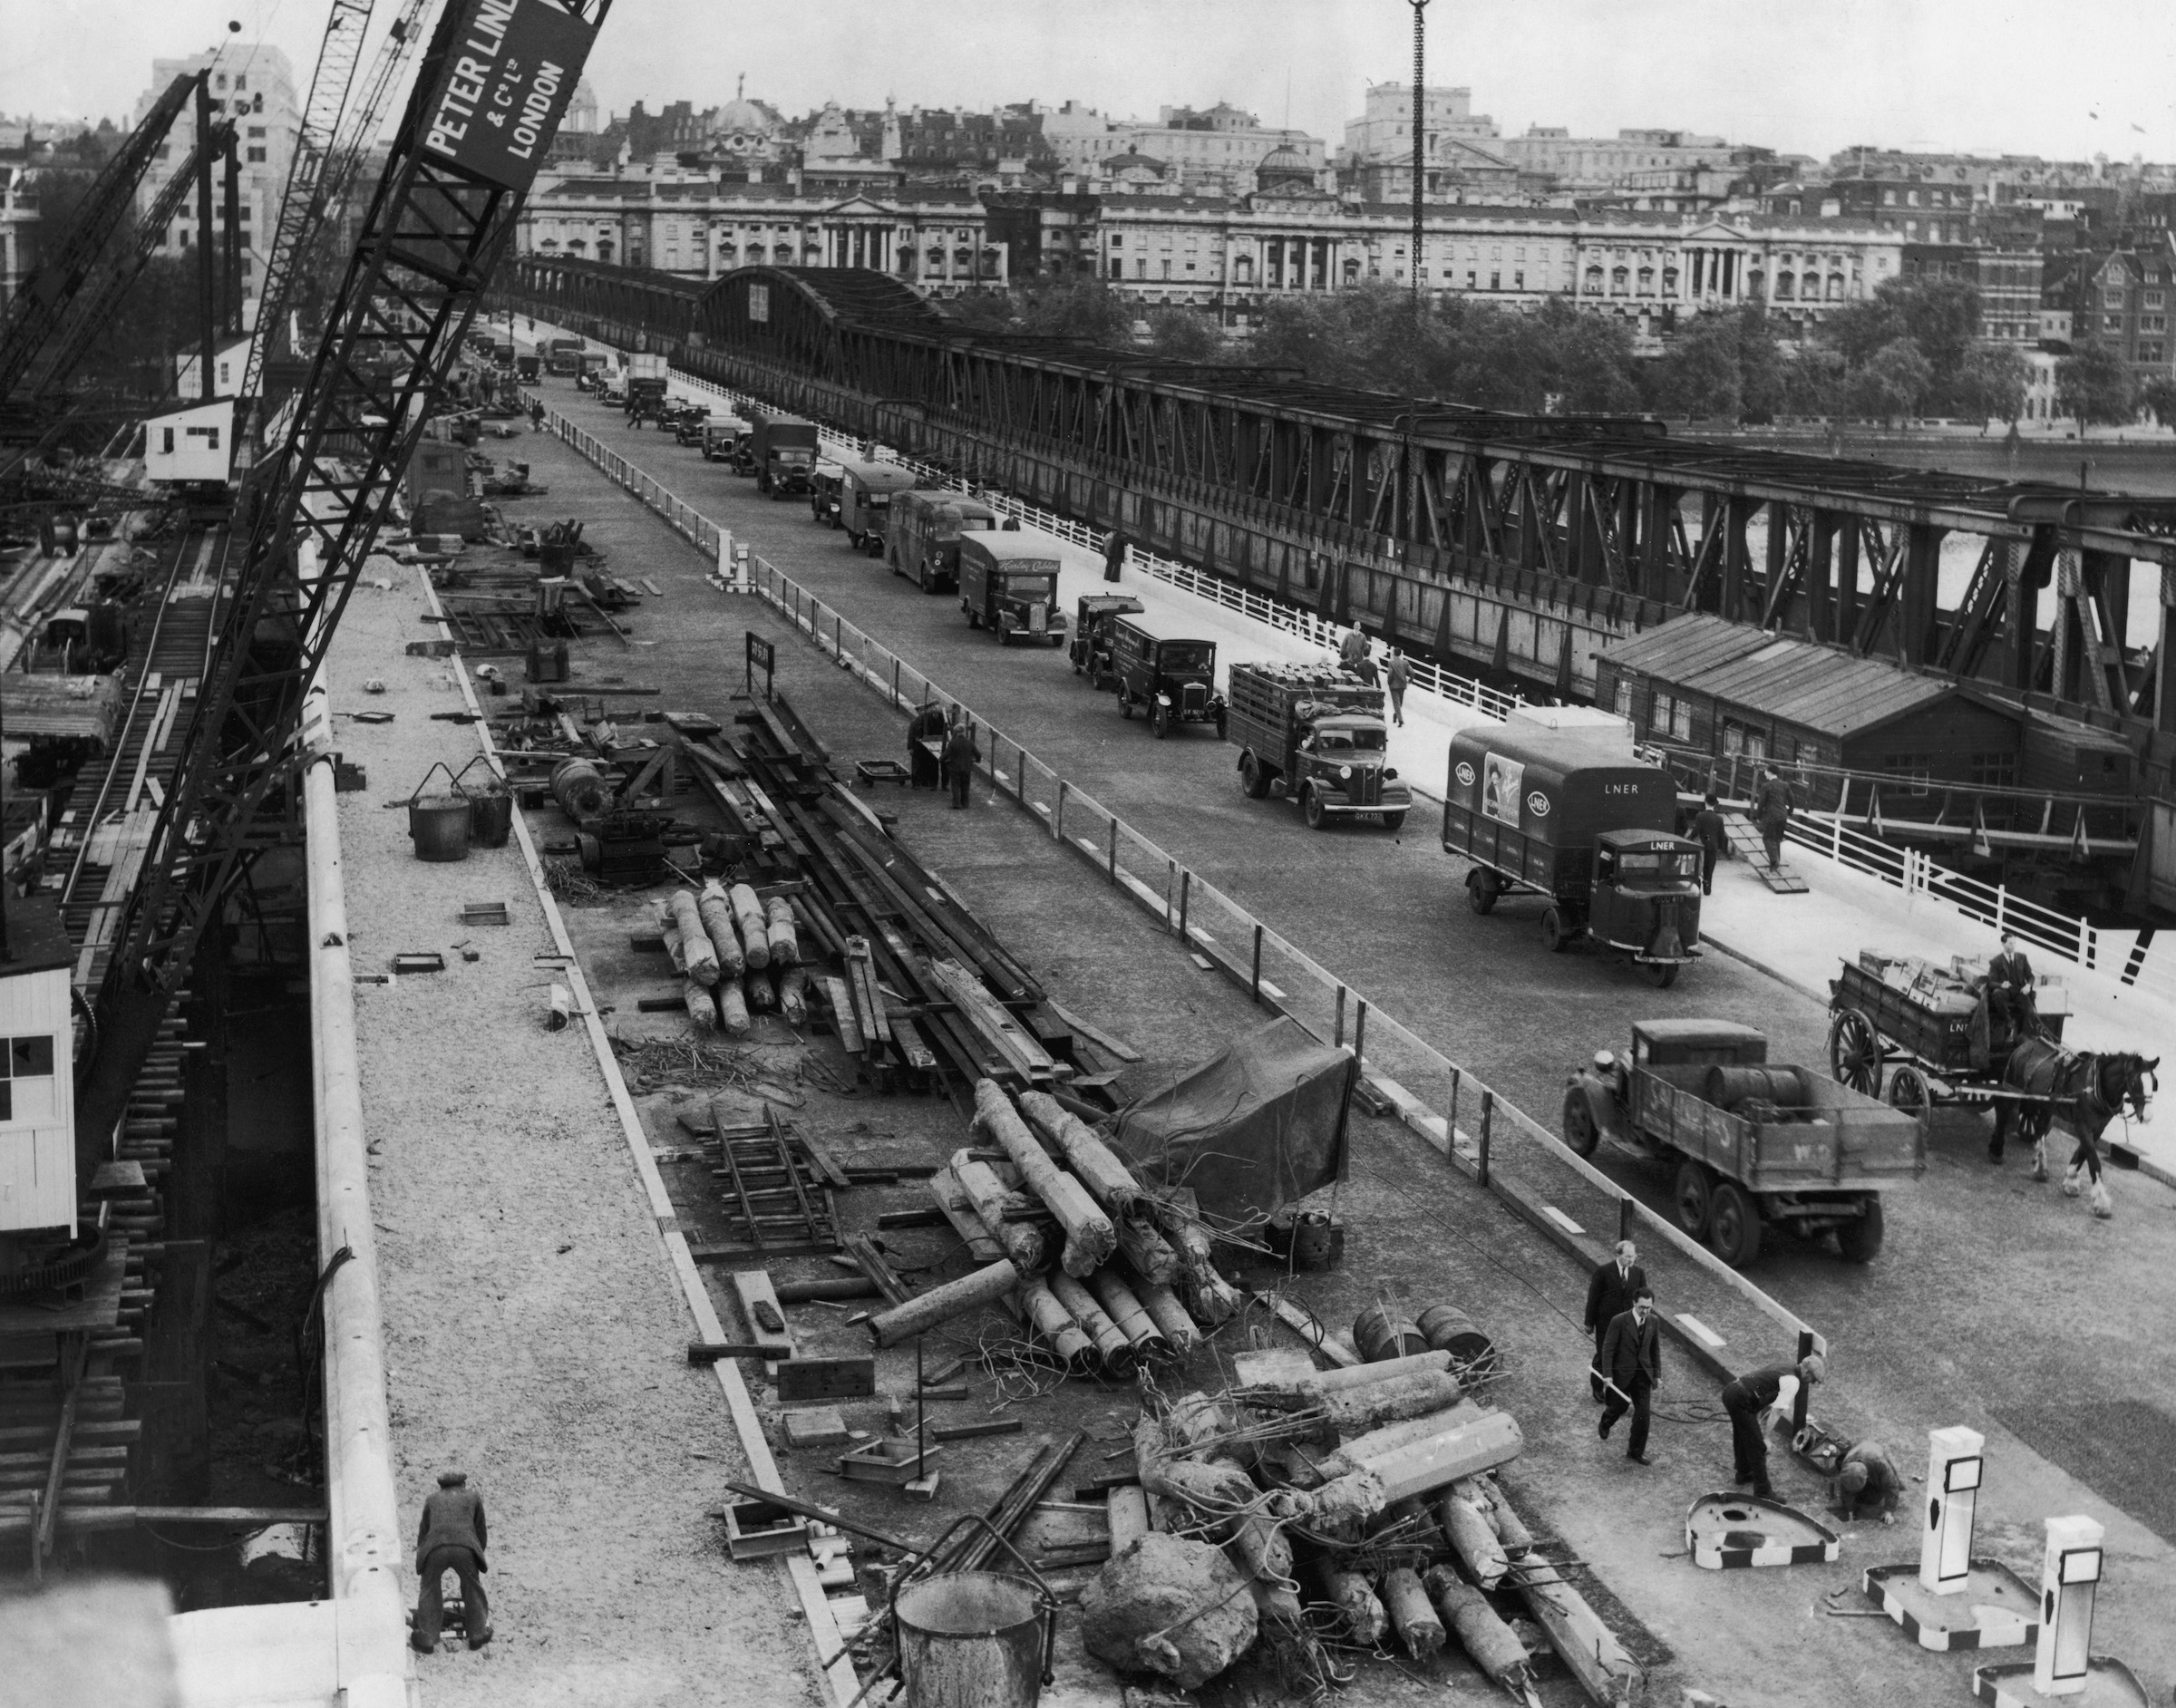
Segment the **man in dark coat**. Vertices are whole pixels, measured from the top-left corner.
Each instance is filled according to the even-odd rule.
[[[983,757],[972,724],[963,713],[953,724],[945,742],[943,764],[951,796],[951,805],[956,810],[967,808],[969,801],[974,766]]]
[[[1403,726],[1403,702],[1410,679],[1410,665],[1401,649],[1393,645],[1389,653],[1384,674],[1394,725]]]
[[[1795,805],[1789,786],[1776,771],[1770,769],[1763,772],[1756,799],[1756,817],[1770,866],[1773,869],[1780,869],[1783,842]]]
[[[1728,838],[1717,795],[1711,791],[1705,795],[1703,809],[1695,817],[1691,827],[1691,835],[1702,847],[1702,880],[1704,895],[1712,895],[1713,875],[1717,862],[1724,856],[1728,846]]]
[[[1852,1519],[1877,1518],[1884,1524],[1891,1524],[1904,1491],[1903,1480],[1883,1443],[1869,1439],[1851,1445],[1841,1462],[1831,1490],[1831,1505]]]
[[[1637,1289],[1632,1308],[1617,1315],[1607,1329],[1599,1361],[1609,1385],[1597,1432],[1606,1441],[1615,1422],[1629,1410],[1633,1417],[1626,1457],[1644,1466],[1653,1463],[1647,1455],[1652,1391],[1662,1383],[1659,1346],[1659,1325],[1655,1318],[1652,1290],[1643,1285]]]
[[[467,1487],[464,1472],[451,1470],[438,1474],[439,1489],[425,1500],[419,1526],[415,1564],[421,1582],[410,1642],[419,1653],[435,1652],[443,1622],[442,1575],[450,1569],[456,1574],[464,1606],[464,1618],[470,1649],[481,1649],[491,1638],[488,1602],[480,1577],[486,1569],[486,1518],[480,1495]]]
[[[1647,1286],[1647,1279],[1637,1261],[1637,1249],[1632,1240],[1618,1241],[1611,1262],[1597,1268],[1590,1277],[1584,1322],[1594,1341],[1595,1356],[1590,1373],[1590,1386],[1594,1402],[1602,1403],[1607,1394],[1603,1377],[1607,1368],[1601,1352],[1604,1338],[1616,1317],[1631,1307],[1636,1295]]]
[[[2004,1023],[2010,1039],[2038,1034],[2039,1027],[2035,993],[2036,987],[2034,971],[2014,932],[2006,931],[2001,935],[2001,950],[1990,962],[1987,981],[1991,1013]]]
[[[1796,1363],[1764,1367],[1737,1378],[1722,1389],[1720,1399],[1731,1422],[1736,1483],[1752,1485],[1755,1498],[1773,1499],[1767,1470],[1767,1447],[1760,1419],[1765,1411],[1792,1412],[1802,1384],[1809,1389],[1822,1379],[1826,1366],[1820,1354],[1812,1354]]]
[[[1107,537],[1103,549],[1103,578],[1108,583],[1119,583],[1127,558],[1128,544],[1122,532],[1114,529]]]

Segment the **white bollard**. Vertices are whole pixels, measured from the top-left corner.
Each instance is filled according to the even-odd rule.
[[[1984,1436],[1969,1428],[1956,1426],[1929,1431],[1930,1451],[1925,1503],[1922,1512],[1922,1538],[1919,1580],[1924,1588],[1937,1596],[1960,1593],[1967,1587],[1975,1522],[1977,1494],[1982,1480]]]
[[[2074,1516],[2046,1519],[2041,1615],[2034,1673],[2035,1689],[2045,1695],[2078,1694],[2086,1690],[2096,1587],[2102,1575],[2104,1527],[2088,1517]]]

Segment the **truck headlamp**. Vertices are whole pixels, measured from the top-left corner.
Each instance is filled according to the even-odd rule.
[[[1340,766],[1338,773],[1341,781],[1350,781],[1353,774],[1353,770],[1350,764]]]

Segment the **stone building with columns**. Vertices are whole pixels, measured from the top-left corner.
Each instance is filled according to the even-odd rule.
[[[615,175],[570,175],[539,180],[519,217],[518,252],[560,256],[708,279],[743,266],[869,267],[901,278],[927,295],[946,296],[1009,282],[1005,247],[990,240],[986,209],[973,191],[955,187],[908,185],[889,195],[840,194],[792,182],[733,182],[694,172],[645,173],[632,170]]]
[[[1633,211],[1452,204],[1425,210],[1420,261],[1425,290],[1531,310],[1551,296],[1631,321],[1637,337],[1658,339],[1699,313],[1764,301],[1786,335],[1866,295],[1899,271],[1901,247],[1895,234],[1821,221],[1746,214],[1724,219]],[[1262,194],[1240,199],[1143,194],[1105,199],[1094,239],[1098,275],[1137,303],[1202,307],[1237,325],[1282,294],[1335,291],[1370,283],[1411,284],[1410,209],[1385,203],[1346,203],[1322,197]]]

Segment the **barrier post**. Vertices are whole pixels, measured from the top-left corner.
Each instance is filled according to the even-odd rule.
[[[891,676],[890,697],[896,709],[900,704],[899,681],[900,660],[894,655]]]
[[[1189,906],[1190,891],[1190,871],[1182,869],[1180,873],[1178,905],[1178,932],[1183,944],[1190,942],[1188,928]]]
[[[1061,776],[1057,781],[1057,791],[1052,817],[1052,832],[1054,840],[1062,842],[1064,838],[1063,826],[1064,804],[1068,789],[1067,781]]]
[[[1462,1080],[1462,1070],[1455,1064],[1450,1064],[1451,1085],[1446,1126],[1446,1163],[1453,1161],[1456,1153],[1458,1131],[1457,1121],[1459,1101]]]
[[[1353,1046],[1356,1067],[1365,1072],[1365,1030],[1368,1005],[1364,998],[1356,1001],[1354,1046]]]
[[[1481,1093],[1481,1109],[1478,1143],[1477,1181],[1485,1189],[1490,1183],[1490,1176],[1494,1096],[1492,1090],[1484,1088]]]
[[[1115,814],[1110,816],[1109,827],[1108,874],[1110,884],[1116,887],[1117,854],[1119,828]]]
[[[1336,986],[1333,1047],[1342,1047],[1344,1043],[1346,998],[1346,987],[1341,984]]]
[[[1026,753],[1025,748],[1015,742],[1016,760],[1015,795],[1019,802],[1025,807],[1027,802],[1025,782],[1025,775]]]
[[[1264,928],[1258,918],[1253,925],[1250,988],[1250,1000],[1258,1007],[1261,1000],[1261,966]]]
[[[1635,1218],[1634,1199],[1629,1194],[1621,1194],[1618,1199],[1618,1225],[1617,1238],[1620,1242],[1631,1239]]]

